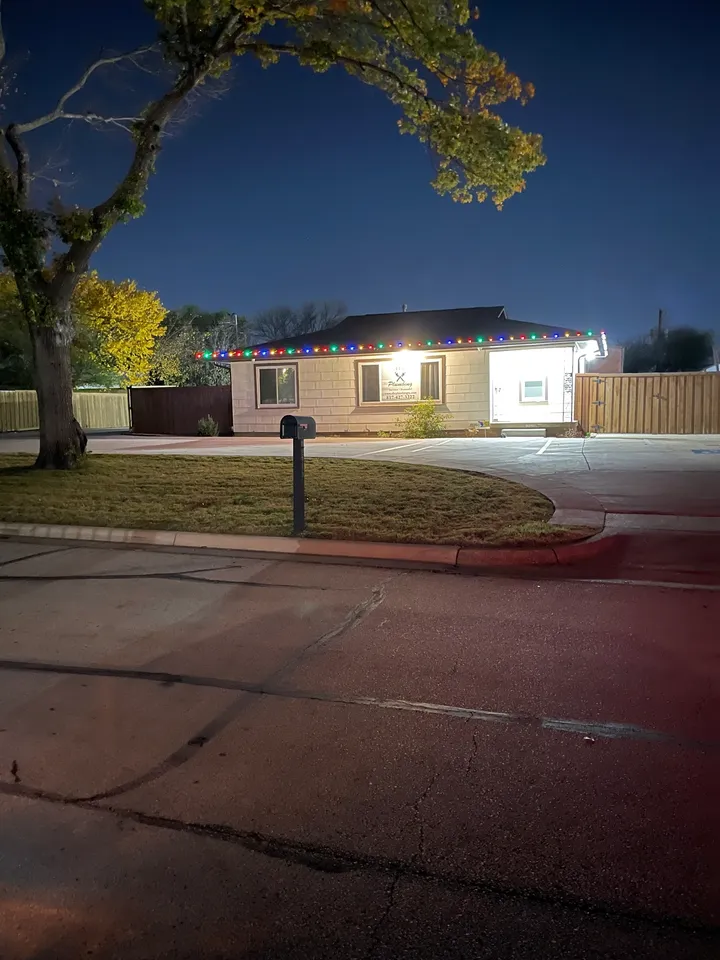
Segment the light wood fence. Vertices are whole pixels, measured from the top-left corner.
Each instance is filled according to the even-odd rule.
[[[618,374],[581,374],[576,377],[574,416],[584,430],[596,433],[693,434],[720,434],[720,373],[706,373]]]
[[[109,392],[77,391],[73,393],[73,406],[76,418],[84,428],[127,429],[129,425],[129,411],[126,391]],[[35,391],[0,391],[0,432],[5,432],[38,429],[38,414],[37,397]]]

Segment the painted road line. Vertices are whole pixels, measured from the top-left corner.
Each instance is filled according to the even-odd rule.
[[[554,438],[550,437],[552,438],[548,438],[541,448],[536,453],[537,456],[544,454],[551,444]]]
[[[389,447],[382,447],[354,455],[351,459],[357,459],[362,457],[378,455],[379,454],[401,449],[407,450],[423,444],[427,442],[426,440],[418,440],[394,445]]]
[[[445,704],[348,696],[247,683],[239,680],[127,668],[118,668],[37,661],[18,661],[1,659],[0,670],[79,676],[119,678],[167,684],[177,684],[233,690],[266,697],[366,707],[444,716],[454,719],[524,727],[579,735],[586,739],[630,739],[714,751],[720,750],[720,741],[691,738],[647,728],[634,724],[612,721],[591,721],[454,706]]]
[[[695,583],[688,581],[669,581],[630,579],[596,578],[564,578],[559,582],[566,583],[632,586],[682,590],[716,592],[720,592],[720,585],[712,584]]]

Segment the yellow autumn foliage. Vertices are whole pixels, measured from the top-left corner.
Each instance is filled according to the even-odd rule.
[[[163,325],[167,312],[156,293],[139,289],[133,280],[118,282],[101,279],[95,271],[80,277],[72,302],[75,324],[74,354],[76,358],[83,356],[99,367],[110,372],[125,384],[137,384],[147,382],[153,362],[156,342],[165,332]],[[30,356],[30,345],[14,278],[8,271],[0,273],[0,342],[13,346],[21,353]]]
[[[73,300],[73,305],[79,321],[97,338],[98,354],[95,359],[110,366],[125,383],[134,384],[146,382],[150,371],[156,341],[164,332],[163,324],[167,311],[156,293],[139,289],[134,281],[126,280],[119,283],[101,279],[95,271],[80,277]]]

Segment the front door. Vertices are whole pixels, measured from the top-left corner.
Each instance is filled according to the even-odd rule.
[[[508,422],[507,407],[507,399],[505,395],[507,386],[497,380],[492,383],[492,412],[491,414],[493,422]]]

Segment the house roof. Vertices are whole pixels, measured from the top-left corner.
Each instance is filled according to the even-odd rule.
[[[308,355],[408,348],[468,347],[480,344],[506,344],[510,341],[538,341],[564,338],[583,339],[593,335],[592,331],[581,331],[509,319],[502,305],[428,311],[414,311],[348,316],[336,326],[309,334],[260,343],[235,351],[196,354],[198,358],[239,360],[280,355]]]
[[[348,343],[375,343],[384,341],[441,339],[476,336],[484,333],[491,336],[500,332],[499,327],[507,323],[504,306],[495,306],[451,309],[432,311],[413,311],[349,316],[333,327],[310,334],[255,345],[260,347],[295,346],[325,344],[330,341]]]

